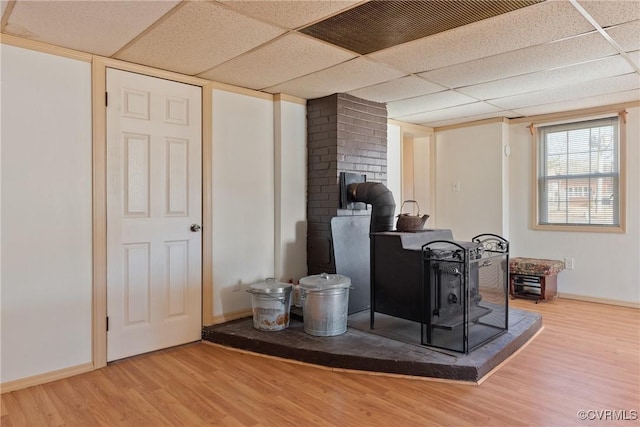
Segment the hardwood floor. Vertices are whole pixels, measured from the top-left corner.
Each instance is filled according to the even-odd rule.
[[[1,423],[2,427],[47,425],[64,426],[198,426],[202,425],[237,426],[325,425],[330,426],[417,426],[438,425],[467,426],[640,425],[636,414],[640,414],[640,310],[592,303],[558,299],[538,304],[525,300],[513,300],[512,306],[542,313],[545,329],[520,353],[479,386],[341,372],[294,364],[198,343],[135,357],[113,363],[102,369],[51,383],[3,394],[1,398]],[[582,421],[577,416],[582,409],[592,418],[606,410],[618,412],[601,413],[602,420]]]

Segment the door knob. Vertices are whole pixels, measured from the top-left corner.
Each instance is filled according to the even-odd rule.
[[[201,226],[197,224],[193,224],[190,226],[190,230],[193,232],[197,232],[201,230]]]

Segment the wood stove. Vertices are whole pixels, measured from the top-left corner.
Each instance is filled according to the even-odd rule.
[[[422,264],[422,248],[426,243],[436,240],[453,240],[452,231],[447,229],[426,229],[418,232],[405,232],[391,231],[374,233],[370,233],[371,284],[370,298],[371,316],[371,328],[374,328],[375,312],[381,313],[417,322],[421,322]]]
[[[470,242],[454,242],[451,230],[423,230],[418,232],[389,232],[371,233],[371,295],[370,328],[375,329],[375,314],[380,313],[420,323],[422,344],[463,353],[467,353],[506,331],[508,322],[508,242],[500,237],[488,234],[477,236]]]

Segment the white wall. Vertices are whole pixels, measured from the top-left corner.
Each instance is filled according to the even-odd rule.
[[[402,202],[402,131],[400,126],[392,124],[387,124],[387,188],[392,192],[396,206],[396,208],[394,216],[399,214],[400,207]]]
[[[431,173],[431,137],[413,137],[413,169],[414,173],[413,190],[414,195],[413,199],[418,203],[421,215],[428,214],[430,215],[425,227],[430,229],[435,222],[435,218],[431,204],[431,190],[432,186],[430,173]],[[412,213],[413,206],[407,206],[406,212]]]
[[[436,133],[436,204],[438,228],[451,228],[456,239],[467,240],[480,233],[489,232],[502,235],[510,241],[511,257],[519,256],[556,259],[574,258],[575,269],[562,271],[558,278],[558,290],[561,295],[582,297],[636,304],[640,302],[640,200],[640,108],[629,109],[627,128],[628,132],[627,151],[627,233],[599,233],[539,231],[531,229],[532,153],[532,138],[526,124],[512,124],[495,123],[449,130]],[[452,191],[452,185],[460,181],[460,192]],[[512,152],[508,158],[503,152],[507,144]]]
[[[417,136],[403,131],[401,138],[402,150],[402,158],[401,162],[402,168],[401,174],[402,186],[402,196],[396,201],[397,205],[397,213],[400,213],[402,202],[408,200],[415,200],[418,204],[421,215],[427,214],[430,215],[424,228],[433,228],[435,221],[435,212],[433,206],[433,187],[434,185],[432,177],[432,145],[430,136]],[[406,213],[415,214],[417,208],[415,204],[407,204],[402,212]]]
[[[524,124],[511,125],[509,139],[511,148],[510,167],[510,229],[511,255],[558,259],[569,257],[574,258],[575,270],[564,270],[558,277],[558,292],[562,293],[636,303],[640,302],[640,146],[640,108],[629,109],[627,128],[628,133],[627,146],[627,229],[625,234],[611,233],[594,233],[541,231],[531,229],[532,155],[531,151],[532,137]]]
[[[275,158],[275,177],[276,181],[275,194],[276,221],[275,226],[275,276],[283,281],[293,280],[295,282],[307,275],[307,252],[306,239],[307,231],[306,208],[307,170],[306,112],[306,105],[281,100],[277,100],[274,104]]]
[[[402,196],[399,201],[399,209],[403,200],[414,200],[414,182],[415,178],[414,173],[414,152],[413,135],[403,134],[402,137],[402,192]]]
[[[503,188],[503,127],[504,123],[491,123],[473,127],[458,128],[435,133],[435,182],[436,200],[435,204],[436,220],[430,227],[451,229],[456,240],[468,241],[478,234],[489,233],[504,235],[508,224],[503,223],[503,192],[508,190]]]
[[[243,311],[251,307],[251,297],[245,290],[249,284],[274,276],[275,270],[274,240],[275,220],[274,188],[275,184],[274,159],[274,106],[271,100],[264,99],[213,89],[212,193],[213,255],[213,316]],[[241,290],[233,291],[234,285],[240,285]]]
[[[88,63],[2,44],[1,48],[2,120],[0,169],[1,185],[0,222],[1,256],[0,293],[1,315],[0,319],[1,353],[0,382],[8,382],[92,362],[92,192],[91,67]],[[212,195],[214,316],[244,311],[251,308],[251,296],[244,291],[248,285],[279,273],[282,279],[298,279],[306,274],[306,107],[301,104],[247,96],[215,89],[213,95]],[[240,283],[241,291],[232,291]]]
[[[502,160],[502,202],[501,206],[502,210],[502,232],[499,234],[504,238],[508,240],[510,239],[510,192],[511,185],[510,180],[510,155],[511,151],[509,133],[509,126],[505,123],[501,124],[502,136],[501,156]]]
[[[91,64],[5,45],[1,46],[2,77],[1,82],[2,122],[1,141],[2,158],[1,175],[1,267],[1,383],[91,362],[92,294],[92,202],[91,69]]]

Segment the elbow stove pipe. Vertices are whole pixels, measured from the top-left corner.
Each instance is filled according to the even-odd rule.
[[[370,226],[370,233],[388,231],[392,231],[394,227],[395,204],[392,192],[386,186],[381,183],[373,182],[366,182],[362,183],[354,183],[349,185],[347,189],[350,201],[367,203],[372,205],[371,221]]]

